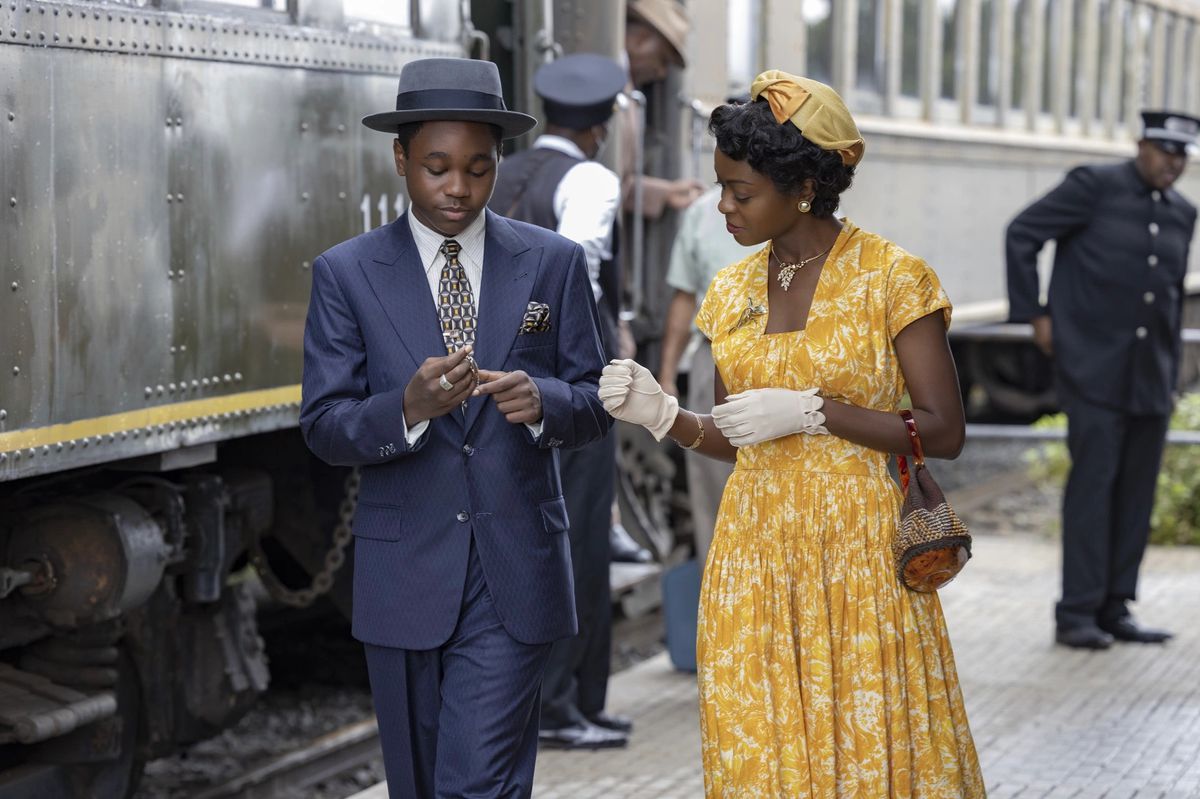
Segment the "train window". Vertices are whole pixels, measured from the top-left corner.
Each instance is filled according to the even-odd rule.
[[[858,0],[856,75],[856,83],[859,88],[877,92],[882,90],[885,71],[884,3],[879,0]]]
[[[954,99],[956,95],[957,77],[961,72],[961,50],[958,46],[959,4],[956,0],[938,0],[938,5],[940,18],[939,23],[942,27],[942,70],[940,94],[943,98]]]
[[[1000,75],[1002,65],[1000,59],[1000,42],[1001,26],[998,22],[999,5],[1008,0],[981,0],[979,8],[979,17],[980,33],[979,42],[977,102],[986,106],[995,105],[998,99]]]
[[[834,35],[833,24],[833,5],[831,0],[803,0],[803,16],[807,31],[807,40],[806,76],[825,83],[832,84]]]
[[[1058,13],[1058,6],[1061,0],[1047,0],[1043,11],[1042,64],[1042,87],[1040,109],[1047,113],[1053,112],[1053,101],[1057,80],[1055,55],[1060,41],[1062,41],[1061,32],[1062,16]]]
[[[762,0],[733,0],[727,7],[727,77],[729,94],[745,93],[756,75],[762,71]]]
[[[1071,47],[1069,71],[1067,78],[1067,115],[1076,119],[1082,115],[1084,100],[1088,88],[1085,64],[1088,59],[1094,58],[1094,52],[1088,52],[1088,21],[1084,18],[1088,11],[1088,0],[1073,0],[1072,13],[1072,28],[1070,32]]]
[[[1175,92],[1179,77],[1174,71],[1175,57],[1178,49],[1175,34],[1177,26],[1182,26],[1182,20],[1176,16],[1165,11],[1159,11],[1165,16],[1164,23],[1164,37],[1165,51],[1160,74],[1163,88],[1162,102],[1156,104],[1168,107],[1176,105]]]
[[[344,0],[344,13],[347,19],[363,20],[406,28],[411,28],[411,6],[409,0]]]
[[[901,8],[901,31],[902,49],[900,63],[900,93],[905,96],[920,97],[920,67],[922,51],[921,30],[921,0],[903,0]]]
[[[187,6],[198,10],[209,4],[214,8],[222,6],[236,6],[244,8],[256,8],[282,12],[287,10],[286,0],[200,0],[196,2],[189,2]],[[134,0],[139,5],[146,5],[150,3]]]
[[[1197,54],[1197,37],[1200,33],[1200,25],[1194,20],[1188,24],[1186,38],[1184,38],[1184,51],[1182,59],[1181,96],[1180,106],[1193,112],[1197,110],[1198,105],[1196,72],[1200,67],[1196,62]]]
[[[1030,17],[1036,0],[1017,0],[1013,18],[1013,50],[1011,84],[1011,103],[1014,110],[1023,108],[1026,95],[1026,79],[1032,54],[1031,47],[1031,32]]]
[[[1105,72],[1106,67],[1116,55],[1114,47],[1118,44],[1114,40],[1111,22],[1111,15],[1118,12],[1112,0],[1098,0],[1096,11],[1098,18],[1098,45],[1097,62],[1099,66],[1096,73],[1097,79],[1094,83],[1093,89],[1095,93],[1094,102],[1094,110],[1097,118],[1106,118],[1108,98],[1107,83]]]

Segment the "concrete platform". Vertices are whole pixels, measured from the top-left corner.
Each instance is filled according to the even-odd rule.
[[[971,724],[991,799],[1197,799],[1200,795],[1200,549],[1151,549],[1143,570],[1142,599],[1135,609],[1141,621],[1174,629],[1180,637],[1165,646],[1123,645],[1098,653],[1074,651],[1052,645],[1052,605],[1058,591],[1058,543],[1033,536],[977,535],[974,558],[962,576],[942,593]],[[535,794],[536,799],[693,799],[703,796],[695,676],[672,671],[664,654],[616,676],[610,686],[610,709],[633,716],[637,726],[628,750],[571,753],[544,751],[539,754]],[[386,788],[380,785],[355,795],[352,799],[387,799]]]

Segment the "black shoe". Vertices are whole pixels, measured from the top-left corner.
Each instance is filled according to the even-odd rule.
[[[610,528],[609,536],[611,557],[614,562],[638,563],[648,563],[653,561],[653,553],[639,545],[620,524],[613,524]]]
[[[1055,639],[1056,643],[1073,648],[1100,650],[1107,649],[1113,644],[1113,636],[1102,630],[1094,624],[1083,624],[1066,628],[1060,627],[1056,630]]]
[[[1163,643],[1174,637],[1172,633],[1164,630],[1142,627],[1137,624],[1131,616],[1126,615],[1111,621],[1102,621],[1098,623],[1099,628],[1117,640],[1126,642],[1149,643]]]
[[[628,736],[623,733],[602,728],[587,721],[565,727],[540,730],[538,740],[541,747],[570,750],[583,749],[622,748],[628,744]]]
[[[611,714],[601,711],[602,712],[587,716],[588,721],[595,725],[605,729],[611,730],[627,734],[631,732],[633,727],[633,721],[628,717],[620,715]]]

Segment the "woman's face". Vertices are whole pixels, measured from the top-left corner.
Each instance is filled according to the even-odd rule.
[[[724,215],[729,233],[743,246],[754,246],[780,236],[796,223],[800,215],[797,205],[800,198],[782,194],[768,177],[754,170],[747,162],[732,159],[718,149],[715,153],[715,169],[718,182],[722,188],[718,209]]]

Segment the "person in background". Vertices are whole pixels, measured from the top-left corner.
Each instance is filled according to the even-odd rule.
[[[919,795],[928,799],[983,799],[985,792],[938,595],[907,590],[898,580],[892,546],[900,522],[901,494],[887,467],[892,454],[912,451],[905,421],[898,412],[907,392],[929,456],[955,457],[963,445],[965,425],[958,381],[947,338],[951,305],[931,267],[894,244],[833,215],[864,154],[865,144],[844,102],[829,86],[772,69],[754,80],[750,103],[720,106],[709,121],[718,146],[714,158],[727,230],[741,244],[762,249],[720,271],[706,293],[696,323],[713,344],[716,404],[709,414],[683,410],[646,368],[629,359],[608,364],[601,379],[599,395],[610,414],[713,458],[737,462],[724,494],[703,578],[697,656],[705,792],[707,797],[878,797]]]
[[[677,0],[628,0],[625,45],[629,71],[630,88],[642,89],[667,77],[672,66],[682,68],[686,66],[684,54],[690,23],[686,8]],[[631,103],[626,103],[617,117],[622,146],[622,162],[619,168],[622,184],[622,208],[625,213],[634,213],[634,191],[637,184],[641,186],[643,216],[652,220],[660,218],[668,208],[679,211],[686,209],[706,188],[696,179],[672,179],[636,174],[634,154],[636,146],[647,147],[646,132],[640,128],[635,110]]]
[[[1107,649],[1115,640],[1146,643],[1166,642],[1172,634],[1138,625],[1126,604],[1136,599],[1138,573],[1148,540],[1156,483],[1179,376],[1184,282],[1197,211],[1173,186],[1186,169],[1189,151],[1200,132],[1200,120],[1182,113],[1143,112],[1144,129],[1135,158],[1118,163],[1074,168],[1060,185],[1019,213],[1007,228],[1006,247],[1010,320],[1033,323],[1035,344],[1054,361],[1058,399],[1068,418],[1068,445],[1072,464],[1063,499],[1062,593],[1055,610],[1055,642],[1074,648]],[[1049,239],[1057,243],[1047,303],[1040,302],[1037,255]]]
[[[328,464],[361,467],[361,489],[353,524],[355,543],[353,635],[364,643],[390,795],[393,799],[482,796],[530,797],[537,749],[538,693],[552,642],[577,632],[565,503],[561,496],[556,452],[600,440],[611,426],[596,393],[604,362],[582,247],[550,231],[488,213],[503,141],[532,129],[534,118],[504,109],[499,72],[491,62],[450,58],[412,60],[401,69],[395,110],[368,115],[365,126],[394,135],[391,149],[411,207],[398,220],[332,247],[315,259],[304,343],[301,431],[312,452]]]
[[[714,366],[710,344],[693,322],[708,287],[720,269],[745,259],[755,250],[740,244],[730,235],[718,206],[721,198],[721,186],[714,186],[698,198],[683,214],[679,230],[673,243],[666,281],[674,290],[665,319],[659,381],[667,393],[681,399],[677,378],[681,363],[690,356],[686,402],[688,407],[705,408],[714,406]],[[691,452],[685,458],[696,558],[703,565],[712,535],[722,492],[733,467],[729,464]],[[745,101],[749,98],[731,98],[730,102]]]
[[[503,160],[490,207],[497,213],[553,230],[579,243],[585,254],[594,302],[598,308],[606,357],[618,358],[619,266],[615,257],[617,213],[621,199],[618,175],[594,160],[604,146],[616,98],[624,85],[624,71],[615,61],[598,54],[571,54],[539,68],[533,85],[545,108],[545,131],[530,148]],[[628,719],[605,713],[611,646],[610,525],[616,474],[616,436],[608,436],[581,449],[560,453],[560,473],[567,506],[579,634],[553,645],[543,682],[539,739],[542,746],[575,749],[625,746],[632,724]]]

